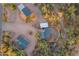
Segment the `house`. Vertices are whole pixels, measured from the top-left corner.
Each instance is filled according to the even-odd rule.
[[[40,33],[41,39],[42,39],[46,40],[50,38],[51,34],[51,29],[50,28],[46,28],[41,32]]]
[[[17,48],[22,49],[28,48],[27,47],[29,43],[27,40],[29,40],[22,35],[19,35],[16,40]]]
[[[22,4],[20,4],[19,6],[18,4],[18,9],[22,12],[24,12],[22,13],[26,16],[30,16],[31,14],[31,13],[30,9]]]
[[[41,22],[40,27],[43,31],[40,32],[40,35],[41,39],[47,40],[48,39],[49,39],[52,33],[51,34],[51,30],[48,26],[48,23],[46,22],[47,23],[42,23]]]

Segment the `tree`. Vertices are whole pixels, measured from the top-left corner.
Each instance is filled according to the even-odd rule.
[[[46,41],[42,42],[38,42],[38,45],[36,49],[38,51],[34,51],[37,53],[34,55],[43,56],[48,56],[49,55],[49,51],[47,45],[48,44],[44,42]]]
[[[14,11],[15,9],[16,11],[17,6],[16,8],[16,4],[13,4],[13,3],[9,5],[10,9]]]
[[[64,14],[68,21],[69,20],[70,21],[71,20],[72,22],[72,18],[75,13],[77,10],[74,4],[70,4],[68,8],[66,9],[65,14]]]

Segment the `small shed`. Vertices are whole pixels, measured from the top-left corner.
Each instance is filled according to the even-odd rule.
[[[18,7],[19,10],[22,11],[25,16],[30,16],[31,14],[31,13],[30,9],[23,4],[20,4]]]

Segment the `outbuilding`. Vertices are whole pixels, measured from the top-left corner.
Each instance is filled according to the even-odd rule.
[[[18,9],[22,12],[24,12],[22,13],[26,16],[30,16],[31,14],[31,13],[30,9],[23,4],[19,4],[21,5],[18,5]]]
[[[51,32],[51,28],[48,27],[48,22],[44,22],[46,23],[40,23],[40,27],[42,30],[40,33],[41,40],[42,39],[46,40],[49,39],[52,33]]]
[[[49,28],[45,28],[45,30],[44,28],[42,32],[40,32],[40,35],[41,39],[42,39],[46,40],[50,38],[52,33],[51,34],[51,29]]]
[[[26,47],[27,49],[27,47],[29,43],[27,38],[22,35],[19,35],[14,42],[13,40],[11,44],[11,45],[17,48],[18,49],[24,50]]]

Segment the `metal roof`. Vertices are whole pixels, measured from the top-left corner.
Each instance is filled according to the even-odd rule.
[[[19,10],[22,11],[25,16],[29,16],[31,13],[30,9],[22,4],[21,3],[18,7]]]
[[[28,39],[21,35],[20,34],[17,38],[17,43],[19,47],[19,48],[23,49],[27,48],[28,44],[28,40],[27,42]]]
[[[24,8],[26,7],[22,4],[21,3],[18,7],[18,8],[21,12],[23,8]]]
[[[48,23],[46,22],[44,23],[40,23],[40,28],[47,28],[48,27]]]
[[[49,28],[45,28],[44,31],[40,32],[41,39],[43,39],[48,40],[46,39],[50,38],[51,34],[51,29]]]
[[[30,9],[29,9],[26,7],[22,9],[22,13],[23,12],[25,16],[30,16],[31,12]]]

